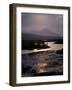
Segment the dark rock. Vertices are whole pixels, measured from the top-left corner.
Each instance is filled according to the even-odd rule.
[[[49,46],[45,44],[43,40],[22,40],[22,50],[29,50],[38,49],[49,48]]]
[[[56,39],[55,44],[63,44],[63,40],[61,39],[57,40]]]
[[[38,73],[34,74],[34,76],[48,76],[59,75],[63,75],[63,72],[59,72],[55,71],[57,72],[50,72]]]
[[[59,50],[55,53],[58,54],[63,54],[63,49]]]

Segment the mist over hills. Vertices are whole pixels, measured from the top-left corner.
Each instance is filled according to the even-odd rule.
[[[47,29],[42,29],[44,30],[39,31],[41,30],[37,31],[39,30],[35,30],[28,32],[22,32],[22,40],[56,40],[64,38],[62,37],[63,36],[57,33],[51,32],[51,31]]]

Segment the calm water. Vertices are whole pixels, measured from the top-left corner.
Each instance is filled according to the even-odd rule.
[[[49,76],[47,75],[56,75],[64,73],[63,72],[63,54],[57,54],[56,52],[57,50],[61,50],[63,48],[63,44],[54,44],[54,42],[48,42],[48,46],[50,46],[50,48],[37,50],[38,49],[30,50],[23,50],[22,53],[22,77],[27,76],[36,76],[41,75],[39,76],[44,75],[45,77],[45,75]]]
[[[56,44],[53,42],[48,42],[48,46],[50,46],[50,48],[37,50],[38,49],[30,50],[22,50],[22,54],[26,54],[34,52],[47,51],[51,50],[49,51],[54,50],[56,50],[54,51],[59,50],[63,48],[63,44]]]

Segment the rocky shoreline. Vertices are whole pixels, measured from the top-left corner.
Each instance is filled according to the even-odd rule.
[[[63,49],[57,51],[56,52],[54,51],[46,51],[42,52],[32,53],[24,55],[22,55],[22,59],[23,57],[22,62],[22,77],[26,77],[29,76],[27,77],[34,76],[47,76],[58,75],[62,75],[63,73],[63,52],[62,54]]]

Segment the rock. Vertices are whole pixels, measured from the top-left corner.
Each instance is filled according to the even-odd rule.
[[[55,53],[58,54],[63,54],[63,49],[59,50]]]

